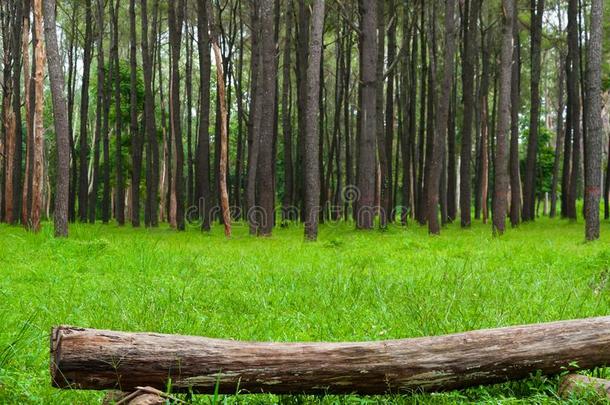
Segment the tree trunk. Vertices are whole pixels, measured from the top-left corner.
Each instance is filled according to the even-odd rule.
[[[513,24],[514,45],[512,66],[511,99],[511,118],[510,159],[510,187],[511,191],[510,212],[510,218],[511,224],[514,228],[519,225],[521,214],[521,182],[520,169],[519,146],[519,114],[521,105],[520,98],[521,72],[521,47],[519,37],[519,25],[516,20]],[[516,10],[513,17],[518,20],[518,14]]]
[[[466,28],[464,36],[464,53],[462,61],[462,82],[463,104],[464,104],[460,156],[460,205],[461,227],[469,227],[471,223],[471,165],[473,121],[475,109],[474,88],[474,67],[477,56],[476,37],[477,31],[477,24],[481,0],[467,0],[465,10],[465,22]]]
[[[361,106],[360,131],[358,139],[357,168],[356,184],[359,198],[356,202],[356,227],[360,229],[372,229],[374,221],[375,173],[376,162],[375,155],[376,114],[377,62],[377,0],[362,0],[361,7],[361,24],[360,29],[361,51]]]
[[[580,176],[580,171],[581,127],[580,76],[579,42],[578,23],[578,0],[570,0],[568,6],[568,53],[569,73],[567,82],[568,86],[570,109],[570,124],[572,144],[571,149],[572,153],[568,195],[567,200],[567,217],[573,220],[577,219],[576,204],[578,183]]]
[[[172,390],[205,393],[233,394],[238,390],[249,393],[300,394],[379,394],[441,391],[527,378],[531,373],[558,374],[570,370],[591,368],[607,364],[610,360],[610,317],[586,319],[473,331],[449,335],[384,341],[351,343],[260,343],[152,333],[131,333],[67,327],[53,328],[51,335],[51,373],[53,386],[62,388],[103,389],[120,388],[126,392],[144,384],[164,390],[170,378]]]
[[[435,133],[432,150],[432,158],[430,166],[430,182],[427,189],[428,229],[430,234],[440,234],[440,227],[438,221],[438,207],[440,182],[443,158],[445,154],[449,105],[451,98],[452,84],[454,71],[455,37],[456,24],[455,23],[455,0],[447,0],[445,10],[444,26],[445,32],[445,40],[443,56],[443,74],[440,88],[447,92],[444,96],[438,98],[438,105],[436,113]]]
[[[282,201],[282,221],[289,221],[297,219],[292,216],[292,210],[294,203],[294,191],[292,151],[292,135],[291,80],[291,65],[293,17],[292,1],[287,2],[285,37],[283,59],[282,98],[282,115],[283,149],[284,181],[284,195]]]
[[[25,176],[22,191],[22,201],[21,219],[22,223],[27,230],[31,227],[31,194],[33,175],[33,160],[34,124],[32,112],[35,104],[35,90],[34,92],[36,63],[35,48],[34,51],[32,64],[30,72],[29,44],[30,42],[30,16],[31,5],[29,0],[24,0],[23,3],[24,10],[22,28],[22,59],[24,83],[24,93],[26,118],[25,133],[25,144],[26,148],[25,167]],[[34,26],[32,30],[34,44],[37,40]]]
[[[149,34],[148,21],[147,0],[141,0],[141,44],[142,48],[141,52],[143,69],[144,85],[144,119],[145,137],[147,141],[146,180],[146,208],[145,218],[147,218],[146,225],[154,227],[158,225],[158,217],[157,206],[159,175],[159,149],[155,119],[154,97],[152,91],[152,78],[153,74],[152,59],[149,47]]]
[[[260,132],[259,142],[258,165],[256,175],[256,200],[262,215],[262,221],[258,230],[258,236],[270,236],[274,223],[274,207],[275,194],[273,180],[273,167],[274,162],[273,151],[275,104],[276,74],[277,67],[274,34],[274,0],[262,0],[260,9],[262,73],[260,83],[261,88],[260,93],[261,97]]]
[[[220,199],[225,235],[227,238],[231,236],[231,223],[228,194],[227,181],[227,171],[228,167],[227,160],[228,149],[227,128],[227,117],[226,104],[225,87],[223,69],[223,62],[220,49],[216,38],[212,44],[214,51],[216,67],[218,88],[219,92],[218,97],[221,115],[220,120],[220,145],[219,168],[219,175]]]
[[[48,66],[53,108],[54,125],[56,137],[57,153],[56,183],[55,196],[54,219],[55,237],[66,237],[68,233],[68,223],[70,152],[67,104],[65,97],[63,65],[60,57],[56,31],[55,6],[55,0],[47,0],[43,1],[45,38],[48,56]]]
[[[184,6],[184,0],[180,0],[169,5],[168,12],[168,24],[171,55],[170,116],[170,125],[173,142],[172,147],[175,158],[172,185],[174,191],[176,228],[179,230],[185,230],[183,186],[183,168],[184,156],[181,127],[180,100],[180,75],[179,71],[180,61],[181,33],[182,29]]]
[[[544,6],[544,0],[531,0],[531,90],[529,134],[528,141],[525,173],[523,207],[522,218],[525,221],[533,221],[535,217],[536,175],[537,170],[536,166],[538,146],[539,116],[540,112],[540,96],[539,86],[541,71],[541,54],[542,26]]]
[[[602,0],[593,0],[591,4],[591,19],[590,36],[588,45],[587,70],[587,95],[585,99],[587,115],[586,157],[585,172],[586,180],[585,197],[585,236],[588,241],[599,239],[600,233],[599,206],[601,191],[601,171],[603,128],[602,119],[601,80],[602,48],[602,29],[603,7]]]
[[[498,114],[496,133],[496,149],[494,173],[493,232],[499,235],[503,234],[505,230],[505,219],[508,207],[509,179],[509,142],[511,118],[511,97],[512,67],[514,63],[514,19],[516,4],[516,0],[502,0],[502,15],[503,19],[502,32],[502,40],[499,79],[499,97]]]
[[[142,147],[137,112],[138,103],[137,96],[137,73],[136,30],[136,23],[135,0],[130,0],[129,5],[130,56],[130,125],[131,147],[132,158],[131,181],[131,221],[133,227],[140,227],[140,184],[142,160]]]
[[[317,240],[319,210],[318,203],[320,199],[320,173],[319,146],[318,141],[321,129],[319,119],[320,78],[321,58],[323,36],[325,0],[314,0],[311,18],[311,28],[307,70],[307,83],[306,128],[304,143],[305,157],[304,166],[305,186],[304,190],[305,206],[305,239],[313,241]]]

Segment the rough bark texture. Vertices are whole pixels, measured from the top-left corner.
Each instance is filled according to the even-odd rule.
[[[587,115],[586,119],[587,129],[587,135],[585,139],[586,156],[585,169],[585,180],[586,186],[584,194],[585,202],[585,218],[586,222],[585,231],[586,240],[594,240],[599,238],[600,233],[599,205],[601,193],[601,178],[602,144],[603,134],[601,88],[602,42],[602,25],[603,7],[602,0],[592,0],[591,7],[591,21],[587,63],[587,96],[585,100]]]
[[[218,100],[220,107],[220,146],[219,169],[219,175],[220,201],[222,214],[222,218],[226,237],[231,237],[231,222],[227,182],[227,174],[228,164],[227,160],[228,150],[227,125],[227,113],[225,87],[223,69],[223,61],[220,49],[216,41],[212,43],[215,59],[217,76],[218,90]]]
[[[524,186],[524,192],[522,218],[525,221],[529,221],[534,220],[535,215],[536,167],[538,140],[540,105],[539,85],[541,72],[541,52],[542,30],[542,21],[544,6],[544,0],[531,0],[531,99],[529,133],[526,162]]]
[[[505,230],[505,219],[508,208],[509,178],[509,141],[511,117],[511,90],[513,55],[514,48],[513,44],[514,36],[513,30],[515,7],[515,0],[502,0],[502,15],[503,19],[499,85],[499,101],[496,134],[496,142],[495,169],[493,211],[493,229],[495,234],[502,234]]]
[[[473,121],[475,108],[474,91],[474,72],[475,60],[477,56],[476,47],[477,22],[479,9],[481,0],[467,0],[467,24],[465,36],[464,53],[462,61],[463,67],[462,83],[463,101],[464,105],[460,157],[460,214],[462,227],[469,227],[471,223],[471,165]]]
[[[88,157],[89,149],[88,136],[89,87],[90,79],[90,71],[92,56],[92,9],[91,0],[86,0],[85,5],[85,32],[83,56],[83,67],[81,93],[80,120],[79,143],[79,171],[78,194],[78,214],[80,222],[86,222],[88,219],[88,188],[89,184],[88,177]]]
[[[130,0],[129,8],[130,53],[130,125],[131,147],[132,160],[131,179],[131,222],[133,227],[140,227],[140,186],[142,159],[141,135],[138,121],[137,108],[137,63],[136,40],[136,23],[135,0]]]
[[[304,170],[305,181],[304,185],[305,211],[305,239],[310,240],[317,240],[318,227],[320,192],[320,171],[319,148],[320,126],[319,116],[320,80],[320,68],[322,48],[325,0],[314,0],[311,21],[311,27],[307,73],[307,95],[304,149],[305,153]]]
[[[521,47],[519,37],[518,13],[515,12],[513,26],[514,44],[512,70],[511,89],[511,114],[510,157],[510,187],[511,191],[510,212],[510,220],[513,227],[519,225],[521,214],[521,182],[520,169],[519,146],[519,114],[521,105],[520,100],[521,68]]]
[[[347,393],[370,394],[447,390],[524,378],[537,371],[547,374],[557,374],[568,370],[592,368],[610,363],[610,316],[468,332],[442,336],[358,343],[258,343],[150,333],[129,333],[61,326],[53,329],[51,335],[51,373],[53,385],[60,388],[109,389],[120,387],[126,391],[144,384],[163,390],[170,377],[173,390],[213,393],[218,382],[219,393],[233,394],[237,391],[256,393]]]
[[[69,172],[70,156],[68,119],[67,114],[67,106],[64,89],[64,77],[57,39],[55,16],[55,0],[43,0],[45,39],[47,50],[47,58],[52,99],[57,149],[56,183],[54,217],[55,236],[64,237],[68,235]]]
[[[578,21],[578,0],[570,0],[568,6],[568,80],[567,80],[569,96],[569,127],[571,131],[571,137],[572,143],[571,150],[572,154],[570,175],[567,189],[567,217],[573,220],[577,219],[576,204],[578,183],[580,178],[581,168],[581,136],[582,132],[581,119],[580,67]]]
[[[145,137],[147,141],[146,158],[146,193],[145,216],[147,226],[157,226],[158,222],[157,200],[158,196],[159,170],[159,149],[155,119],[154,97],[152,91],[152,78],[153,74],[152,59],[149,47],[149,34],[147,8],[147,0],[142,0],[141,3],[141,50],[144,82],[144,123]]]
[[[42,206],[44,174],[44,133],[43,112],[44,104],[43,100],[44,92],[43,86],[44,82],[44,66],[46,62],[46,56],[43,41],[43,31],[42,0],[34,0],[33,6],[35,37],[36,38],[34,55],[36,60],[35,63],[36,68],[34,79],[35,83],[34,87],[35,99],[33,121],[33,164],[31,196],[31,229],[37,233],[40,229],[41,212]],[[26,205],[21,209],[27,209]]]
[[[170,96],[170,118],[171,130],[173,142],[172,146],[175,159],[172,183],[175,212],[176,229],[180,230],[185,230],[183,185],[184,187],[183,168],[184,156],[181,127],[180,98],[180,75],[179,71],[180,63],[180,53],[181,35],[184,11],[184,0],[178,0],[169,5],[168,10],[168,17],[169,39],[171,51],[171,73]]]
[[[260,236],[270,236],[274,225],[274,213],[275,189],[273,179],[273,169],[274,159],[273,152],[275,105],[276,73],[277,69],[274,33],[274,0],[262,0],[260,9],[261,15],[261,44],[262,74],[260,78],[261,93],[261,107],[258,163],[256,175],[256,185],[257,203],[264,218],[257,231]]]
[[[356,183],[359,198],[356,202],[356,226],[360,229],[372,229],[374,221],[375,173],[376,96],[376,90],[377,76],[376,72],[377,56],[377,0],[363,0],[361,6],[361,25],[360,29],[361,43],[361,95],[360,132],[358,138],[357,168]]]
[[[455,21],[455,12],[456,0],[447,0],[446,4],[444,21],[445,39],[443,55],[443,74],[441,84],[441,88],[446,92],[443,97],[439,97],[439,101],[436,113],[436,117],[434,142],[432,150],[432,158],[430,166],[430,183],[428,186],[427,205],[428,211],[428,229],[430,234],[440,234],[440,227],[438,221],[438,205],[440,189],[440,181],[446,142],[449,105],[451,98],[453,71],[454,71],[455,37],[456,26]]]

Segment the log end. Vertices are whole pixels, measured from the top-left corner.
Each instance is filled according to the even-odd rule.
[[[62,388],[70,387],[71,385],[69,381],[63,375],[60,370],[61,354],[61,348],[63,337],[85,329],[81,328],[77,328],[65,325],[59,325],[61,326],[52,327],[50,335],[50,369],[51,383],[53,387]]]

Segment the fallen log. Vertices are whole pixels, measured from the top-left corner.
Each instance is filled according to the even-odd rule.
[[[170,379],[173,390],[213,393],[217,384],[219,393],[232,394],[237,393],[339,393],[379,394],[421,391],[426,392],[448,390],[525,378],[537,371],[550,375],[570,370],[585,369],[610,364],[610,317],[595,318],[474,331],[441,336],[356,343],[274,343],[248,342],[151,333],[131,333],[60,326],[53,329],[51,336],[51,373],[53,386],[62,388],[134,390],[137,386],[149,386],[163,390]]]
[[[610,380],[603,379],[576,374],[567,374],[561,378],[558,390],[558,394],[563,398],[568,399],[573,395],[583,395],[589,393],[594,393],[600,396],[600,398],[605,398],[610,399]]]

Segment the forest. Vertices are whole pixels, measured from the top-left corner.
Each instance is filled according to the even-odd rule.
[[[48,330],[62,324],[267,341],[370,340],[438,335],[473,329],[604,315],[610,311],[609,269],[610,213],[610,1],[596,0],[0,0],[0,295],[7,303],[0,313],[11,327],[0,333],[0,403],[85,403],[102,399],[93,393],[57,392],[48,387]],[[391,403],[460,403],[493,401],[560,402],[553,378],[534,374],[528,380],[431,396],[382,397]],[[305,403],[362,400],[331,396],[302,398]],[[289,397],[268,395],[260,403],[291,403]],[[610,368],[599,368],[591,375],[610,376]]]
[[[2,221],[38,230],[43,219],[54,217],[59,235],[67,234],[66,222],[115,222],[154,227],[166,222],[178,231],[193,223],[208,231],[214,222],[247,221],[252,235],[271,235],[276,224],[304,223],[306,239],[315,239],[320,221],[353,220],[359,230],[415,221],[438,235],[443,225],[457,220],[466,229],[474,220],[491,221],[494,234],[503,234],[507,217],[513,227],[542,215],[586,219],[586,239],[597,239],[602,195],[604,219],[610,216],[608,162],[608,51],[602,52],[602,40],[609,35],[601,1],[510,1],[410,2],[382,1],[375,2],[239,1],[88,1],[36,2],[32,0],[2,3]]]

